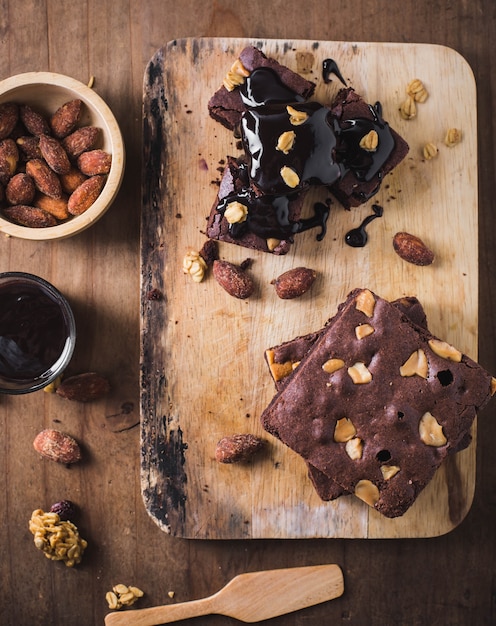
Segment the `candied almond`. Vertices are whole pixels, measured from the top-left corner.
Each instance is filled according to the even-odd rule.
[[[50,119],[50,126],[54,136],[60,139],[65,137],[73,131],[78,123],[81,115],[83,102],[79,99],[74,99],[65,103],[54,112]]]
[[[82,184],[88,177],[75,167],[71,167],[71,169],[65,174],[59,176],[61,184],[62,190],[69,195],[76,190],[78,186]]]
[[[80,446],[74,438],[66,433],[55,429],[45,429],[36,436],[33,442],[33,447],[39,454],[45,458],[59,463],[70,464],[80,461],[82,457]]]
[[[40,208],[27,205],[15,205],[4,208],[3,211],[4,216],[15,223],[30,228],[42,228],[54,226],[58,223],[54,216]]]
[[[0,140],[6,138],[11,134],[15,127],[17,123],[19,116],[19,108],[17,104],[13,102],[6,102],[1,104],[0,105]]]
[[[19,154],[17,145],[11,138],[7,138],[0,141],[0,183],[6,185],[12,176],[15,174],[19,159]]]
[[[296,267],[285,272],[276,278],[273,282],[277,296],[282,299],[293,299],[301,296],[308,291],[315,281],[317,274],[315,270],[304,267]]]
[[[77,158],[77,165],[80,171],[87,176],[104,175],[109,173],[112,161],[112,155],[100,149],[96,149],[84,152]]]
[[[101,130],[97,127],[91,126],[85,126],[75,130],[69,135],[62,139],[62,145],[71,158],[76,158],[84,152],[93,148],[101,134]]]
[[[66,196],[59,198],[52,198],[43,194],[39,193],[34,200],[34,206],[39,208],[51,214],[58,220],[64,220],[70,217],[67,206],[68,206],[68,201]]]
[[[31,205],[35,195],[35,187],[32,178],[25,173],[20,172],[13,175],[7,184],[5,191],[5,196],[8,203],[12,205]]]
[[[35,186],[40,192],[53,198],[62,198],[62,190],[60,180],[55,172],[41,159],[31,159],[26,164],[26,173],[33,178]]]
[[[46,135],[50,134],[50,128],[45,118],[37,111],[28,105],[21,105],[19,111],[21,120],[28,132],[35,136]]]
[[[106,395],[110,390],[110,385],[108,380],[103,376],[94,372],[86,372],[84,373],[71,376],[63,380],[56,390],[56,394],[66,399],[78,402],[88,402],[100,399]]]
[[[60,142],[56,139],[47,135],[41,135],[39,139],[39,145],[42,156],[53,171],[58,174],[66,174],[70,171],[71,167],[69,159],[65,150],[62,146]]]
[[[405,261],[418,266],[426,266],[432,264],[434,260],[434,254],[420,238],[407,232],[397,232],[393,238],[393,247],[396,253]]]
[[[254,435],[253,434],[236,434],[224,437],[216,443],[215,457],[218,462],[228,464],[248,461],[258,452],[263,448],[265,444],[264,440]]]
[[[232,296],[241,299],[245,299],[249,297],[253,294],[255,288],[255,284],[249,275],[238,266],[227,261],[217,260],[213,264],[213,274],[215,279],[224,290]]]
[[[100,194],[105,184],[105,177],[97,175],[89,178],[82,182],[69,197],[68,204],[68,210],[70,214],[76,216],[82,214],[92,206]]]

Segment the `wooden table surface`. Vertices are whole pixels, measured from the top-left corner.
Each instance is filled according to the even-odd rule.
[[[337,600],[269,621],[275,625],[367,624],[442,625],[496,624],[496,467],[494,463],[496,427],[494,402],[481,414],[478,423],[476,494],[466,519],[451,533],[430,539],[372,540],[320,539],[210,541],[183,539],[166,535],[146,512],[141,495],[139,417],[140,375],[140,230],[143,77],[146,65],[157,49],[176,38],[206,36],[432,43],[450,46],[463,55],[472,67],[478,87],[478,145],[479,165],[479,362],[494,373],[496,369],[496,336],[493,313],[496,307],[493,195],[495,133],[492,95],[496,89],[496,69],[494,64],[495,10],[492,0],[406,0],[294,1],[207,2],[160,0],[69,3],[65,0],[16,3],[0,0],[0,78],[35,70],[65,73],[85,83],[94,75],[94,89],[110,105],[123,131],[127,154],[126,174],[119,196],[110,211],[90,230],[62,242],[31,242],[5,237],[0,248],[0,271],[19,270],[37,273],[57,285],[73,303],[79,338],[70,371],[97,370],[110,378],[113,390],[105,400],[82,406],[42,392],[18,397],[0,396],[0,623],[9,626],[102,624],[108,609],[104,595],[116,582],[135,585],[146,591],[139,607],[186,601],[212,594],[239,572],[332,562],[341,565],[345,579],[345,594]],[[79,529],[89,544],[81,565],[72,569],[46,559],[35,548],[27,526],[32,511],[62,499],[71,499],[80,507]],[[85,461],[69,469],[40,459],[31,446],[36,433],[49,426],[73,433],[84,445]],[[225,625],[239,623],[228,617],[212,616],[180,622],[186,624]]]

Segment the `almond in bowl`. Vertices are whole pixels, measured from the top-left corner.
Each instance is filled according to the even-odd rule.
[[[88,86],[70,77],[50,72],[30,72],[8,78],[0,82],[0,232],[19,238],[37,240],[63,239],[81,232],[97,221],[113,203],[121,185],[125,163],[125,151],[122,136],[115,117],[103,99]]]

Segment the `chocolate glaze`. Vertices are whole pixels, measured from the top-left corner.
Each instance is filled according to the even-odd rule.
[[[340,141],[336,157],[346,168],[353,170],[359,180],[371,181],[375,176],[381,177],[381,169],[394,148],[395,143],[387,123],[382,120],[380,103],[377,103],[373,106],[368,106],[373,116],[372,120],[361,118],[345,120],[343,127],[336,131]],[[372,130],[376,131],[379,137],[378,148],[373,152],[369,152],[361,148],[359,144],[362,138]]]
[[[374,213],[366,217],[362,222],[360,226],[349,231],[345,236],[345,243],[352,247],[362,247],[366,245],[368,238],[366,227],[369,223],[378,217],[382,217],[383,213],[383,209],[380,205],[374,204],[372,207]]]
[[[271,68],[266,67],[262,67],[254,70],[247,79],[240,90],[241,99],[247,108],[254,108],[285,104],[293,102],[304,102],[303,97],[299,95],[282,83],[279,77]]]
[[[270,110],[258,111],[248,110],[242,118],[242,130],[243,144],[247,153],[250,157],[250,179],[263,194],[287,194],[289,188],[281,176],[281,167],[288,166],[297,173],[300,180],[298,189],[314,184],[330,185],[342,176],[342,167],[333,157],[336,146],[336,137],[328,110],[317,103],[294,104],[296,109],[309,115],[307,121],[299,126],[292,125],[285,107],[279,111]],[[278,137],[285,132],[295,132],[295,147],[286,154],[276,149]]]
[[[313,185],[331,186],[351,170],[359,180],[369,181],[377,177],[380,185],[381,169],[394,147],[394,141],[387,123],[382,120],[380,104],[369,107],[373,119],[360,118],[343,120],[340,125],[329,109],[316,102],[308,102],[284,85],[272,68],[262,67],[254,70],[240,88],[241,98],[247,109],[243,114],[240,127],[242,144],[249,159],[248,167],[244,167],[242,190],[221,200],[216,209],[222,214],[230,202],[237,201],[247,206],[248,212],[245,222],[230,225],[229,232],[236,239],[248,230],[261,237],[291,240],[295,233],[320,226],[319,240],[325,236],[329,206],[319,202],[314,207],[315,213],[313,217],[290,222],[288,206],[292,194],[301,192]],[[380,138],[376,152],[368,152],[360,147],[360,140],[371,130],[375,130]],[[289,130],[295,134],[294,145],[287,154],[277,149],[278,137]],[[291,189],[281,176],[281,169],[287,165],[297,173],[300,183]],[[287,105],[307,114],[307,119],[300,125],[291,124]],[[330,58],[324,62],[324,81],[332,71],[344,82],[337,66]]]
[[[330,74],[333,74],[339,79],[344,86],[347,86],[345,81],[342,75],[336,62],[333,59],[329,58],[323,61],[322,74],[324,82],[327,83],[331,82]]]
[[[294,235],[316,227],[320,227],[320,232],[317,236],[317,240],[321,240],[326,232],[326,224],[330,211],[329,205],[317,202],[314,206],[314,216],[293,221],[289,220],[289,203],[291,199],[291,194],[281,195],[257,195],[250,186],[246,165],[242,164],[239,167],[240,177],[243,181],[243,188],[237,193],[228,195],[221,200],[216,208],[222,215],[230,203],[237,201],[246,206],[248,210],[246,221],[229,225],[229,232],[233,238],[240,238],[247,230],[265,239],[270,238],[282,239],[292,241]]]

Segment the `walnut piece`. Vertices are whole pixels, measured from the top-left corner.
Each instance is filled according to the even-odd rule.
[[[429,142],[424,145],[422,152],[423,156],[426,160],[430,160],[434,158],[438,155],[438,149],[436,145],[432,142]]]
[[[137,587],[133,586],[129,586],[122,584],[118,584],[113,587],[112,591],[107,592],[105,597],[110,610],[118,610],[124,607],[133,605],[138,599],[144,595],[143,591]]]
[[[444,341],[435,339],[431,339],[428,343],[432,351],[437,355],[448,360],[455,362],[461,362],[462,358],[462,353],[454,347]]]
[[[54,512],[45,512],[40,509],[36,509],[32,514],[29,524],[29,530],[34,536],[34,543],[36,547],[44,553],[47,558],[56,561],[63,561],[68,568],[80,563],[85,549],[88,543],[80,537],[77,527],[72,522],[65,520],[61,520],[58,514]]]
[[[393,477],[400,471],[400,467],[392,465],[384,465],[380,467],[384,480],[389,480]]]
[[[362,440],[358,437],[354,437],[346,443],[345,450],[349,457],[353,460],[357,460],[362,458],[363,450],[363,444]]]
[[[456,128],[449,128],[446,133],[444,140],[445,146],[452,147],[456,145],[461,142],[462,136],[462,131]]]
[[[292,361],[289,360],[282,363],[275,362],[275,355],[273,349],[267,349],[265,354],[268,365],[270,370],[273,377],[276,382],[283,379],[291,373],[294,369]]]
[[[203,279],[207,269],[207,265],[204,259],[200,256],[199,252],[194,251],[190,250],[192,251],[188,251],[183,259],[183,273],[190,275],[194,282],[200,283]]]
[[[399,109],[401,117],[405,120],[410,120],[416,117],[417,113],[415,101],[412,96],[408,96],[402,103]]]
[[[355,333],[356,337],[360,340],[374,333],[374,327],[369,324],[360,324],[355,329]]]
[[[266,241],[268,250],[272,252],[281,242],[281,240],[274,238],[268,238]]]
[[[425,102],[429,95],[423,83],[420,79],[416,78],[411,81],[407,86],[407,94],[413,98],[417,102],[421,103]]]
[[[322,365],[322,368],[326,373],[331,374],[340,369],[344,367],[345,364],[343,360],[335,358],[331,358]]]

